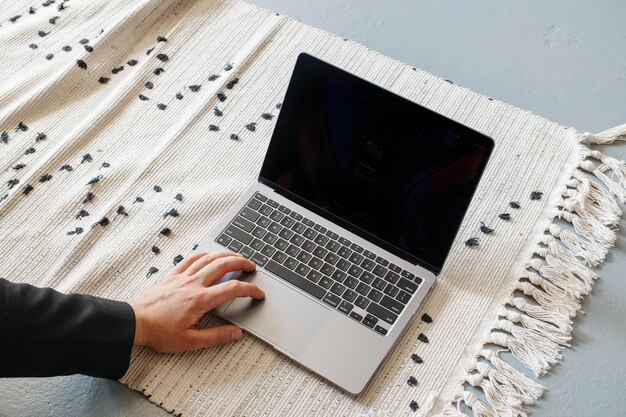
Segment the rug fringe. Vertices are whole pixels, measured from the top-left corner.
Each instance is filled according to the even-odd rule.
[[[471,409],[475,417],[528,416],[524,406],[533,403],[542,396],[545,388],[516,369],[500,357],[499,353],[484,345],[502,346],[538,377],[543,375],[562,358],[562,350],[570,345],[573,317],[581,311],[581,298],[590,292],[597,275],[592,269],[604,260],[617,238],[615,231],[623,212],[617,201],[626,202],[626,164],[589,147],[580,142],[608,144],[618,140],[626,141],[626,124],[596,134],[584,133],[578,135],[580,161],[563,187],[560,200],[550,214],[551,222],[537,244],[513,288],[511,295],[499,309],[496,318],[478,352],[473,359],[457,392],[437,417],[468,417],[461,410],[460,403]],[[466,390],[467,384],[483,391],[486,402],[480,401],[475,394]],[[556,223],[555,218],[570,222],[574,231],[564,229]]]

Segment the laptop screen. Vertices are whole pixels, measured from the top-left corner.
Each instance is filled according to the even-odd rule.
[[[438,274],[443,266],[493,146],[491,139],[430,110],[306,54],[300,54],[260,174],[260,181],[273,187],[280,193],[322,216],[409,261],[420,265]]]

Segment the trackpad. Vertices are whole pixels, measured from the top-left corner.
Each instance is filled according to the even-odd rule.
[[[253,300],[249,298],[237,298],[228,306],[224,314],[228,320],[240,325],[244,328],[295,355],[299,355],[304,350],[325,320],[329,310],[261,271],[257,270],[249,281],[265,291],[265,299],[260,301]]]

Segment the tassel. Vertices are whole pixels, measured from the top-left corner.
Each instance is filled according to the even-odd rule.
[[[554,349],[549,349],[549,351],[540,351],[537,345],[524,343],[503,333],[492,332],[488,339],[488,343],[493,343],[508,348],[517,359],[528,368],[534,372],[536,376],[544,375],[550,368],[552,364],[556,363],[561,357],[560,353],[554,351]],[[508,327],[504,325],[502,327]]]
[[[550,282],[563,289],[567,293],[577,298],[581,298],[581,294],[589,293],[583,282],[576,278],[568,269],[570,266],[565,263],[557,262],[552,256],[553,260],[549,255],[544,259],[550,264],[544,264],[541,259],[535,258],[527,265],[540,273],[542,277],[550,280]]]
[[[582,148],[581,154],[586,158],[593,158],[602,162],[602,163],[597,169],[603,173],[608,170],[612,171],[615,176],[617,176],[617,182],[621,185],[622,189],[626,189],[626,167],[625,162],[609,156],[597,150],[592,150],[584,145],[580,145]]]
[[[571,324],[567,329],[561,329],[553,325],[510,310],[504,307],[500,307],[498,314],[508,320],[540,335],[562,346],[570,346],[569,342],[571,339],[570,335],[572,330]]]
[[[588,132],[583,133],[578,137],[579,142],[584,141],[597,144],[608,144],[612,143],[617,140],[621,140],[622,141],[626,140],[626,123],[606,130],[602,132],[596,134],[592,134]]]
[[[616,236],[615,232],[592,217],[588,216],[583,217],[577,214],[572,213],[566,210],[559,210],[557,216],[571,223],[577,233],[587,238],[591,241],[609,248],[613,246],[616,240]]]
[[[474,414],[474,417],[497,417],[485,404],[478,400],[476,396],[472,393],[464,390],[463,395],[461,400],[470,408],[471,408]],[[459,414],[463,415],[462,414],[459,409]]]
[[[493,380],[484,378],[489,375],[492,368],[488,365],[483,363],[477,363],[476,366],[480,373],[471,373],[466,375],[466,381],[471,385],[475,387],[480,387],[483,391],[488,402],[494,411],[496,416],[501,417],[516,417],[519,415],[527,415],[523,409],[521,399],[515,390],[510,385],[507,389],[505,385],[496,385]]]
[[[481,352],[481,356],[488,360],[498,371],[500,375],[494,374],[494,378],[503,378],[517,390],[523,403],[527,404],[531,404],[543,395],[544,387],[532,380],[500,358],[496,352],[488,349],[483,349]]]
[[[558,205],[563,207],[570,212],[574,212],[580,215],[588,215],[594,217],[604,225],[607,226],[616,226],[619,222],[619,215],[615,213],[609,205],[600,205],[587,202],[587,197],[580,192],[575,190],[568,189],[565,193],[567,197]],[[615,202],[614,198],[611,196],[609,197]]]
[[[546,275],[545,278],[550,278],[553,283],[559,285],[565,290],[567,294],[571,294],[578,298],[590,292],[595,274],[569,253],[560,253],[561,256],[555,256],[550,253],[550,248],[541,248],[535,249],[535,254],[544,258],[548,267],[542,266],[541,261],[535,262],[531,261],[531,264],[537,264],[541,268],[547,270],[546,274],[558,274],[560,277],[551,277]],[[566,285],[560,281],[556,282],[563,276],[567,279]],[[563,250],[561,246],[557,244],[556,251]],[[581,279],[576,278],[577,276]]]
[[[567,300],[567,298],[553,296],[545,292],[528,282],[518,282],[517,289],[521,291],[526,295],[531,297],[540,305],[558,314],[569,317],[573,317],[578,313],[578,308],[573,306],[571,303],[564,303],[563,300]]]
[[[561,352],[564,347],[552,341],[544,335],[514,324],[512,321],[501,319],[503,320],[496,320],[493,329],[504,331],[513,335],[516,340],[509,340],[509,344],[517,342],[520,345],[515,348],[526,350],[529,354],[539,354],[547,363],[551,365],[555,363],[562,357]]]
[[[525,313],[529,316],[541,321],[552,323],[560,329],[566,331],[571,328],[572,321],[569,314],[556,311],[551,308],[546,308],[540,305],[536,305],[529,302],[524,298],[520,297],[512,297],[506,303]]]
[[[551,224],[548,230],[550,234],[556,238],[558,238],[572,255],[583,259],[589,265],[596,266],[604,259],[608,253],[608,247],[591,242],[580,238],[570,230],[564,229],[555,224]]]
[[[621,217],[622,211],[615,199],[605,188],[596,183],[596,181],[592,181],[584,174],[579,170],[575,170],[573,174],[574,178],[576,178],[579,183],[577,188],[584,198],[580,198],[580,206],[584,211],[588,202],[597,206],[606,208],[606,210],[610,210],[617,218]]]
[[[592,162],[588,160],[584,160],[579,162],[578,167],[592,174],[598,178],[607,187],[609,191],[619,199],[622,203],[626,202],[626,191],[623,186],[620,185],[620,183],[614,181],[605,174],[606,168],[603,167],[604,171],[599,168]]]

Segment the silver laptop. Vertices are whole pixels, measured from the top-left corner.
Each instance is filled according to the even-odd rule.
[[[289,357],[352,394],[360,393],[410,322],[440,273],[493,147],[493,140],[430,110],[309,55],[299,55],[259,177],[201,242],[197,250],[212,252],[227,248],[257,263],[255,273],[228,273],[220,282],[230,279],[246,280],[259,286],[267,296],[261,302],[242,297],[217,308],[215,313],[251,333]]]

